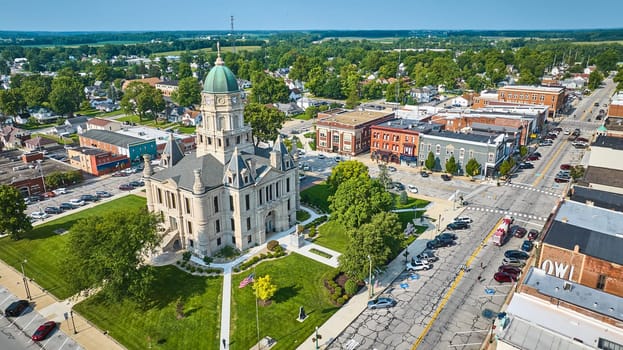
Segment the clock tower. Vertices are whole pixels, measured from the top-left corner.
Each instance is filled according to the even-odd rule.
[[[236,77],[230,69],[225,66],[219,52],[215,64],[206,77],[201,95],[201,106],[202,120],[196,130],[197,157],[211,154],[223,164],[228,163],[236,147],[242,153],[254,154],[254,146],[252,134],[252,128],[244,123],[244,105],[242,101],[242,93],[239,88]]]

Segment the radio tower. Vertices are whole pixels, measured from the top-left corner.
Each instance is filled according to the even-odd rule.
[[[233,52],[235,55],[236,51],[236,45],[235,47],[236,41],[234,31],[234,15],[230,16],[230,33],[232,41]]]

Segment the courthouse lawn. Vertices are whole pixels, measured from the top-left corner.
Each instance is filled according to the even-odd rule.
[[[313,241],[313,243],[317,244],[341,253],[344,253],[349,243],[349,238],[345,228],[342,224],[332,220],[325,223],[318,227],[318,233],[317,237]]]
[[[149,296],[150,303],[140,304],[127,299],[116,303],[106,302],[96,295],[75,306],[75,310],[103,330],[128,349],[132,350],[155,349],[219,349],[221,300],[223,277],[193,276],[173,266],[156,267],[155,281]],[[176,307],[179,299],[183,305],[184,315],[183,319],[177,319]]]
[[[65,299],[79,291],[70,288],[67,282],[70,277],[61,272],[61,265],[67,252],[65,248],[68,238],[67,234],[61,236],[53,232],[58,229],[69,229],[78,219],[99,215],[115,210],[121,210],[125,208],[137,208],[146,206],[146,198],[132,195],[128,195],[60,218],[35,227],[21,239],[16,241],[8,237],[0,239],[0,259],[21,272],[21,263],[25,258],[28,262],[23,265],[26,275],[59,299]]]
[[[242,289],[238,288],[240,281],[255,271],[255,278],[269,274],[278,289],[270,305],[258,307],[260,338],[269,336],[277,341],[276,345],[270,349],[295,349],[313,333],[316,326],[320,326],[339,309],[330,302],[327,290],[323,285],[322,276],[332,268],[328,266],[292,252],[288,257],[261,263],[253,268],[232,276],[232,287],[231,334],[230,343],[232,349],[249,349],[257,343],[256,318],[256,303],[252,284]],[[302,322],[296,320],[301,305],[304,309],[309,318]]]

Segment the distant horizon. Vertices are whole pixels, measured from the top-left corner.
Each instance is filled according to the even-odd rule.
[[[548,31],[617,29],[622,27],[620,16],[623,11],[623,1],[594,0],[589,3],[578,0],[554,1],[530,0],[509,4],[495,0],[473,0],[467,3],[461,0],[451,0],[431,2],[406,2],[398,0],[387,0],[383,2],[364,0],[317,0],[312,3],[301,3],[284,0],[272,0],[268,2],[259,2],[252,0],[241,0],[229,2],[178,0],[174,3],[149,0],[112,0],[88,3],[76,0],[23,0],[4,3],[0,31],[37,32],[127,32],[178,31],[231,31],[231,16],[234,16],[234,32],[243,31],[387,30],[460,31],[464,30],[485,31],[529,30]]]

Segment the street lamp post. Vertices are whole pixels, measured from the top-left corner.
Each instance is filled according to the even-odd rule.
[[[438,229],[437,227],[438,232],[441,231],[441,222],[442,218],[441,214],[439,214],[438,225]]]
[[[374,296],[374,284],[372,280],[372,262],[371,257],[372,256],[368,255],[369,265],[369,286],[370,284],[369,298],[375,297]]]
[[[27,263],[27,261],[25,258],[21,263],[21,265],[23,281],[26,293],[28,300],[32,300],[32,299],[29,288],[27,279],[25,275],[24,267],[24,263]]]
[[[76,329],[75,323],[74,321],[73,310],[70,310],[70,314],[73,327],[74,333],[75,334],[77,334],[78,333]]]

